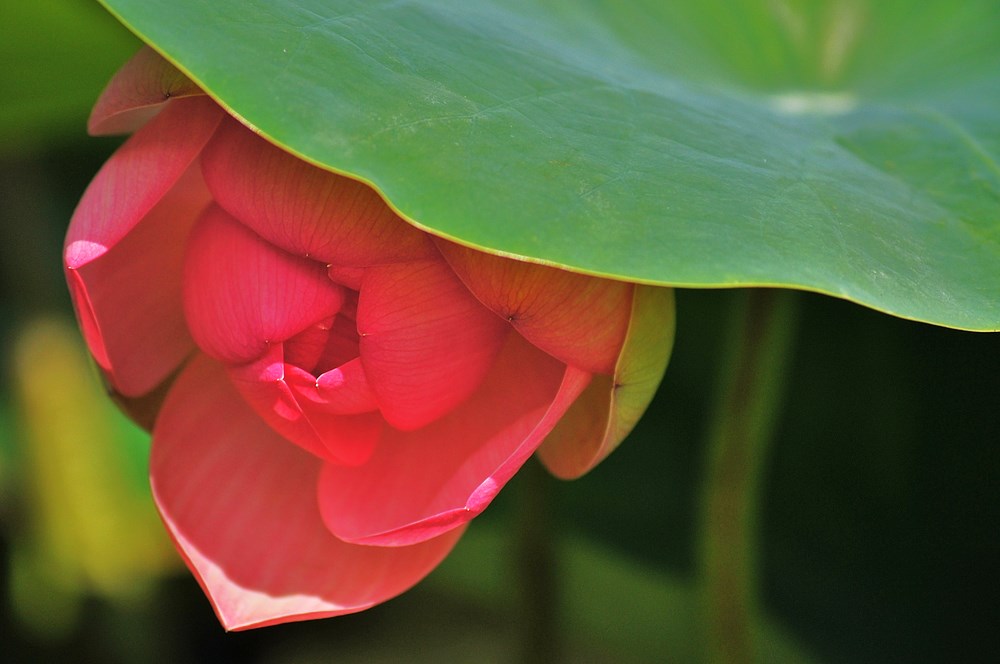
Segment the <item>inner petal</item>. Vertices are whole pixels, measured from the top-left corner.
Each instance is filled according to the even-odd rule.
[[[206,211],[193,230],[185,258],[183,298],[186,319],[195,342],[209,355],[225,362],[241,364],[260,357],[270,345],[287,340],[320,321],[328,320],[338,313],[345,298],[344,289],[327,278],[325,265],[290,254],[272,245],[241,224],[216,205]]]
[[[317,376],[359,357],[359,338],[354,317],[350,315],[350,296],[347,297],[343,310],[334,317],[320,321],[285,342],[285,361]]]
[[[359,299],[357,319],[362,364],[385,418],[392,426],[406,431],[420,428],[446,414],[470,396],[482,382],[492,365],[506,335],[506,324],[477,301],[442,260],[373,267],[366,271]]]
[[[317,386],[316,378],[299,367],[284,362],[283,343],[273,345],[262,358],[245,365],[229,367],[229,377],[245,400],[268,425],[288,440],[319,457],[338,465],[357,465],[365,462],[373,452],[380,437],[384,424],[373,397],[365,404],[356,400],[338,409]]]
[[[297,366],[308,372],[313,373],[319,361],[330,338],[330,331],[336,317],[331,317],[322,320],[310,326],[284,343],[284,356],[287,363]]]

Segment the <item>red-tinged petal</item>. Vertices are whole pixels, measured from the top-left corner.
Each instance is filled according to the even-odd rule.
[[[173,372],[193,349],[193,343],[187,331],[181,300],[181,279],[185,242],[197,217],[211,200],[201,178],[200,169],[194,166],[126,236],[96,258],[77,267],[67,269],[67,277],[80,324],[91,351],[113,390],[126,397],[137,397],[152,390]]]
[[[358,267],[431,257],[437,254],[428,236],[400,219],[371,188],[364,184],[313,166],[272,145],[235,121],[226,122],[205,151],[203,165],[206,181],[220,205],[263,237],[292,253],[339,265]]]
[[[359,299],[357,319],[362,363],[386,420],[394,427],[406,430],[422,427],[445,414],[467,398],[479,385],[489,370],[506,334],[505,324],[476,301],[441,259],[370,268],[366,273]]]
[[[317,322],[284,343],[284,361],[307,371],[313,371],[319,362],[330,340],[331,335],[330,331],[335,317]],[[353,356],[357,356],[356,341]]]
[[[322,406],[331,413],[348,414],[362,413],[379,409],[377,399],[369,384],[359,357],[321,375],[316,379],[315,392]],[[309,394],[304,394],[302,398],[309,398]]]
[[[540,459],[554,475],[567,479],[578,477],[587,472],[614,450],[632,429],[647,407],[661,380],[670,356],[674,333],[674,308],[673,291],[665,288],[636,285],[626,340],[612,377],[597,376],[538,450]]]
[[[88,132],[93,135],[101,135],[129,133],[142,126],[160,111],[165,103],[171,99],[202,95],[203,91],[161,56],[148,46],[144,46],[124,65],[120,68],[106,86],[93,109],[88,122]]]
[[[355,612],[391,598],[417,583],[445,557],[461,534],[460,529],[414,547],[392,549],[351,545],[338,540],[325,528],[317,510],[315,494],[320,461],[286,443],[263,424],[234,391],[220,366],[202,356],[185,369],[169,395],[154,431],[150,471],[155,501],[178,549],[208,595],[223,626],[233,630]]]
[[[317,376],[329,370],[340,366],[359,357],[359,342],[355,320],[350,316],[353,298],[347,297],[341,311],[324,330],[320,329],[321,323],[290,339],[284,344],[285,362],[299,367]]]
[[[64,259],[67,269],[79,268],[102,255],[115,245],[136,226],[176,183],[194,161],[217,126],[223,114],[222,109],[206,98],[193,98],[173,101],[155,118],[121,146],[103,166],[85,192],[73,215],[67,234]]]
[[[217,206],[212,206],[204,214],[191,233],[184,268],[184,309],[191,334],[200,348],[216,359],[239,364],[261,357],[269,344],[285,341],[315,323],[331,317],[338,312],[344,299],[344,289],[329,280],[322,264],[289,254],[275,247],[242,225]]]
[[[360,290],[364,273],[364,268],[352,267],[331,264],[328,268],[328,275],[330,279],[355,291]]]
[[[332,412],[317,394],[316,379],[306,372],[283,362],[281,344],[275,344],[261,359],[246,365],[229,367],[229,376],[246,401],[264,421],[285,438],[317,456],[335,463],[353,466],[363,463],[369,459],[381,436],[384,425],[381,415],[374,411],[374,407],[348,414]]]
[[[590,372],[611,375],[623,342],[630,313],[633,284],[589,276],[550,267],[510,259],[474,250],[443,240],[437,240],[439,249],[462,280],[483,304],[508,321],[533,344],[565,362]]]
[[[463,524],[481,512],[534,451],[588,383],[591,375],[560,363],[511,333],[489,376],[470,399],[447,416],[420,430],[408,432],[387,430],[372,458],[359,468],[345,468],[327,464],[321,475],[319,495],[321,513],[329,529],[344,541],[387,546],[407,545],[437,536]]]

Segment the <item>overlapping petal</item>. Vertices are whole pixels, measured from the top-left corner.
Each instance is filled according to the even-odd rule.
[[[624,339],[631,306],[633,284],[593,277],[550,267],[505,258],[473,250],[445,240],[437,240],[438,248],[465,284],[484,305],[506,320],[526,338],[538,347],[565,362],[590,372],[611,375]]]
[[[406,430],[422,427],[449,412],[473,393],[487,374],[507,332],[502,321],[480,305],[441,259],[369,268],[366,272],[359,299],[357,318],[362,363],[386,420],[395,427]]]
[[[200,88],[150,47],[144,46],[116,73],[106,86],[92,110],[88,123],[88,131],[93,135],[123,134],[135,131],[157,114],[168,100],[205,94]]]
[[[357,546],[340,541],[325,529],[316,506],[315,487],[321,461],[290,446],[261,422],[232,388],[222,367],[203,356],[191,363],[177,380],[157,422],[151,456],[151,478],[156,504],[179,550],[212,601],[221,622],[229,630],[356,612],[391,598],[415,584],[440,562],[461,535],[461,528],[415,546],[398,548]]]
[[[98,173],[76,209],[68,231],[64,253],[66,274],[81,327],[91,351],[115,391],[132,398],[150,391],[175,370],[192,346],[182,314],[180,280],[184,242],[197,216],[210,199],[195,162],[198,153],[218,123],[221,110],[191,99],[165,112],[124,144]]]
[[[432,538],[457,527],[479,514],[530,456],[587,385],[591,374],[558,362],[514,334],[510,334],[488,377],[467,401],[441,419],[419,430],[406,432],[387,429],[371,460],[357,469],[326,464],[321,475],[319,495],[321,513],[329,529],[345,541],[391,546],[407,545]]]
[[[269,241],[291,253],[342,266],[355,267],[434,257],[436,253],[429,237],[400,219],[369,186],[311,165],[272,145],[235,121],[231,120],[224,124],[206,149],[203,159],[205,178],[217,202],[230,213]]]
[[[143,395],[153,389],[178,367],[183,358],[191,352],[193,345],[185,324],[181,299],[181,272],[183,264],[184,244],[197,217],[210,201],[197,168],[193,168],[135,228],[110,251],[76,269],[67,270],[67,277],[82,330],[92,352],[113,390],[129,397]]]
[[[370,394],[367,405],[363,402],[366,385],[355,386],[348,386],[343,390],[346,394],[330,393],[319,388],[317,379],[307,372],[283,361],[283,349],[281,343],[271,346],[262,358],[245,365],[229,367],[229,375],[240,393],[262,419],[281,435],[317,456],[338,464],[357,465],[365,462],[371,456],[385,425]],[[342,396],[353,400],[344,408],[338,408],[335,399]]]
[[[115,245],[138,224],[175,184],[195,160],[221,120],[224,112],[208,98],[199,97],[175,101],[122,145],[103,166],[88,187],[74,213],[67,235],[65,247],[65,264],[70,269],[76,269],[99,257]]]
[[[238,364],[246,363],[263,355],[270,344],[285,341],[316,322],[333,317],[340,309],[345,297],[344,289],[330,281],[323,265],[282,251],[255,234],[214,204],[202,216],[189,237],[184,268],[184,310],[191,334],[200,348],[216,359]]]
[[[669,291],[600,279],[481,253],[428,235],[404,222],[369,186],[313,166],[274,146],[229,116],[159,55],[145,48],[116,75],[93,110],[91,131],[104,133],[142,127],[106,164],[85,194],[70,226],[65,253],[67,275],[88,344],[126,408],[154,426],[151,473],[156,503],[180,551],[212,600],[221,621],[230,630],[358,611],[400,593],[428,573],[451,550],[465,523],[481,512],[536,450],[553,473],[566,478],[582,474],[610,452],[630,430],[653,394],[666,363],[673,331],[673,303]]]
[[[539,458],[555,476],[566,479],[579,477],[595,466],[616,448],[637,422],[653,397],[665,371],[672,347],[675,327],[673,290],[665,288],[635,285],[627,335],[612,377],[597,376],[568,411],[538,450]]]
[[[369,383],[360,358],[356,358],[320,375],[317,379],[315,385],[316,398],[329,412],[343,414],[362,413],[378,409],[377,398]],[[311,398],[311,393],[305,392],[302,398]]]

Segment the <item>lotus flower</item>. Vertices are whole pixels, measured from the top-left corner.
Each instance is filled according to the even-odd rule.
[[[671,291],[589,276],[484,253],[426,233],[400,218],[371,187],[314,166],[276,147],[236,119],[148,48],[117,73],[95,106],[90,125],[92,133],[135,132],[99,171],[74,212],[65,246],[65,270],[84,337],[114,396],[152,429],[151,479],[155,502],[177,548],[209,597],[224,627],[235,629],[359,611],[394,596],[418,582],[446,556],[468,524],[535,451],[555,476],[575,477],[589,470],[622,440],[648,404],[665,367],[672,336]]]

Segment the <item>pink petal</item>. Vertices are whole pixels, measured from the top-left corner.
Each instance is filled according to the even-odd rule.
[[[317,380],[310,374],[282,361],[282,344],[274,344],[261,359],[247,365],[230,367],[229,374],[235,386],[260,417],[282,436],[317,456],[338,464],[359,465],[369,459],[379,441],[384,425],[381,415],[375,409],[374,399],[369,397],[368,408],[342,409],[330,408],[317,386]]]
[[[168,105],[160,114],[122,145],[104,165],[89,185],[75,211],[67,234],[64,259],[67,268],[76,269],[104,254],[139,223],[185,173],[216,128],[223,114],[222,110],[207,98],[180,99]]]
[[[634,427],[653,397],[665,371],[673,343],[674,327],[674,303],[672,289],[636,285],[627,336],[613,377],[597,376],[566,414],[538,451],[540,459],[554,475],[567,479],[575,478],[587,472],[614,450]]]
[[[574,273],[560,269],[510,259],[474,250],[443,240],[437,240],[438,247],[465,284],[483,304],[508,321],[524,336],[535,345],[563,361],[592,373],[611,374],[623,342],[630,313],[633,284]]]
[[[184,309],[191,333],[197,345],[214,358],[233,363],[244,363],[263,355],[269,344],[286,340],[319,321],[329,318],[338,312],[344,299],[344,289],[327,279],[325,265],[286,253],[270,244],[238,222],[217,206],[211,206],[196,225],[189,240],[184,270]]]
[[[185,369],[167,400],[155,430],[151,455],[151,478],[155,501],[175,544],[208,595],[222,624],[229,630],[356,612],[393,597],[415,584],[442,560],[460,536],[461,529],[412,547],[385,548],[350,545],[337,539],[324,527],[316,506],[315,491],[320,462],[285,443],[259,420],[233,390],[220,366],[202,356]]]
[[[355,359],[359,357],[359,341],[355,321],[349,310],[352,306],[356,307],[354,292],[348,292],[340,313],[331,321],[324,321],[289,339],[284,346],[284,361],[317,375]]]
[[[334,320],[341,317],[337,316],[316,323],[284,342],[284,361],[310,372],[315,368],[326,351],[326,347],[331,340],[331,330]],[[356,339],[355,341],[352,356],[357,357],[358,353]]]
[[[311,165],[269,143],[235,121],[224,124],[205,152],[203,164],[206,181],[220,205],[263,237],[292,253],[343,266],[355,267],[432,257],[437,255],[428,236],[400,219],[369,186]]]
[[[328,268],[328,275],[330,279],[351,289],[356,291],[360,289],[364,273],[364,268],[352,267],[348,267],[332,264]]]
[[[168,100],[205,94],[182,73],[148,46],[143,46],[110,80],[93,108],[88,124],[88,132],[94,135],[129,133],[139,128],[157,113]]]
[[[107,251],[75,268],[69,267],[66,272],[78,318],[87,343],[113,390],[127,397],[136,397],[152,390],[173,372],[193,349],[193,343],[187,331],[181,300],[181,278],[185,241],[198,216],[210,200],[198,168],[194,166],[132,230]]]
[[[75,212],[67,235],[64,257],[67,278],[81,325],[92,353],[107,375],[113,389],[130,398],[149,391],[173,371],[192,347],[181,312],[178,279],[182,246],[194,219],[210,198],[198,170],[190,168],[223,114],[217,106],[202,100],[177,101],[147,127],[131,138],[112,156],[90,184]]]
[[[482,511],[534,451],[589,382],[590,374],[563,365],[511,333],[489,376],[470,399],[447,416],[422,429],[407,433],[388,429],[371,459],[357,469],[326,464],[321,475],[319,495],[321,513],[329,529],[345,541],[390,546],[408,545],[437,536],[470,520]]]
[[[503,322],[477,302],[443,261],[435,260],[370,268],[366,273],[359,298],[357,321],[362,361],[369,383],[377,396],[383,415],[392,426],[407,430],[421,427],[440,417],[468,398],[486,376],[506,333]]]
[[[320,375],[316,381],[316,394],[329,412],[344,414],[362,413],[378,409],[377,400],[367,378],[359,357]],[[309,398],[307,394],[302,397]]]

